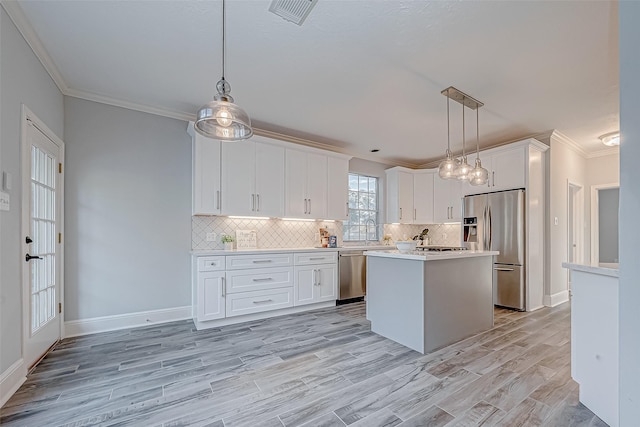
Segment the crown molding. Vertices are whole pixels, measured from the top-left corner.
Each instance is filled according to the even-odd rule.
[[[587,153],[587,157],[589,159],[602,157],[612,155],[619,155],[620,151],[618,146],[613,146],[615,147],[610,147],[603,149]]]
[[[122,100],[85,91],[68,88],[64,94],[64,95],[72,97],[100,103],[151,114],[184,121],[193,121],[195,118],[195,113],[189,113],[170,110],[159,107]]]
[[[68,87],[55,63],[47,51],[29,22],[17,0],[0,0],[0,3],[22,36],[61,92],[65,95],[68,90]]]
[[[556,130],[551,131],[541,135],[548,136],[549,140],[560,143],[571,150],[583,157],[586,158],[588,157],[588,152],[582,147],[573,140],[562,133]]]

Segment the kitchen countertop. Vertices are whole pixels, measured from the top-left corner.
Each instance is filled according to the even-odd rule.
[[[335,252],[351,250],[382,250],[394,247],[392,246],[381,245],[377,244],[378,245],[361,246],[363,245],[353,246],[344,246],[336,248],[301,247],[293,248],[264,248],[241,250],[236,249],[232,250],[213,249],[209,250],[192,250],[191,253],[194,256],[211,256],[215,255],[219,256],[238,255],[246,255],[272,253],[295,252]]]
[[[585,272],[600,275],[614,277],[619,277],[619,269],[588,265],[571,263],[563,262],[562,267],[573,270]]]
[[[499,251],[474,251],[470,250],[458,251],[429,252],[421,251],[407,251],[409,252],[394,250],[369,250],[364,253],[367,256],[403,259],[422,261],[428,261],[450,259],[468,258],[472,257],[493,256],[498,255]]]

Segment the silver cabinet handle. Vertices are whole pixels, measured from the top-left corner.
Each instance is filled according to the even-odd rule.
[[[260,211],[260,195],[258,194],[256,194],[256,211]]]
[[[316,269],[313,269],[312,272],[312,283],[315,287],[316,285]]]
[[[311,199],[308,199],[308,205],[309,207],[308,212],[310,215],[312,211],[311,204]]]
[[[492,171],[492,186],[496,187],[495,186],[495,171]]]
[[[349,205],[347,201],[346,206],[346,216],[348,219],[349,215]]]
[[[497,267],[493,269],[496,271],[516,271],[512,268],[499,268]]]
[[[270,281],[274,280],[270,277],[266,278],[256,278],[252,279],[254,283],[255,282],[261,282]]]
[[[225,295],[225,291],[226,285],[225,277],[221,277],[220,279],[221,283],[221,295],[224,299]]]
[[[416,220],[417,216],[417,210],[418,209],[414,208],[414,218],[412,219]]]
[[[307,204],[307,200],[305,197],[304,202],[304,214],[307,214],[308,212]]]
[[[216,205],[217,205],[216,209],[220,209],[220,192],[218,189],[216,192]]]
[[[270,263],[273,261],[269,259],[264,259],[266,260],[253,260],[252,263]]]
[[[216,266],[217,264],[217,262],[213,261],[214,262],[210,262],[211,267],[212,266]]]
[[[315,260],[323,260],[327,258],[324,257],[312,257],[308,259],[312,261]]]
[[[399,218],[401,221],[402,217],[402,209],[400,206],[399,211]]]
[[[271,302],[274,300],[270,299],[265,299],[267,300],[261,300],[253,301],[254,304],[258,304]]]
[[[252,194],[251,197],[251,210],[254,211],[255,211],[255,194]]]

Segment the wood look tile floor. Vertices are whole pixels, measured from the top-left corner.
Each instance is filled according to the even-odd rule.
[[[42,362],[18,391],[0,411],[0,424],[8,426],[53,426],[118,425],[145,426],[367,426],[602,426],[607,425],[577,401],[577,384],[570,378],[570,304],[525,314],[496,308],[494,329],[424,356],[371,332],[363,302],[337,307],[196,332],[191,320],[63,340]]]

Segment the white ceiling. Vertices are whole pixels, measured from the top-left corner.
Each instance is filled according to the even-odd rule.
[[[485,103],[480,110],[480,144],[488,146],[556,129],[590,152],[603,148],[597,136],[619,129],[618,41],[617,2],[597,1],[440,1],[320,0],[301,28],[268,12],[270,1],[227,0],[227,77],[237,104],[248,112],[256,127],[332,145],[370,159],[369,149],[380,148],[379,159],[417,165],[443,156],[446,145],[446,99],[439,91],[452,85]],[[52,63],[48,65],[65,93],[182,118],[192,117],[201,105],[211,100],[221,73],[221,1],[32,1],[18,2],[28,23],[23,29],[31,27]],[[461,104],[452,103],[452,149],[459,151],[462,143]],[[467,109],[467,142],[475,142],[475,116]]]

